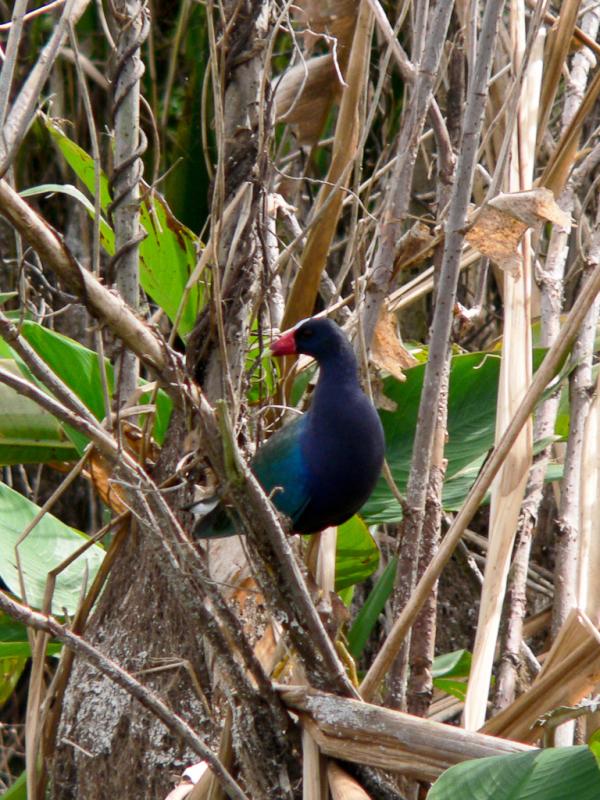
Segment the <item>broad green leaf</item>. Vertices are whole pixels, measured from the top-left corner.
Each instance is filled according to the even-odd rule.
[[[21,395],[5,384],[0,384],[0,465],[35,463],[45,463],[51,461],[66,461],[75,460],[78,456],[78,452],[65,434],[56,419],[42,409],[33,401]],[[21,372],[13,359],[0,358],[0,367],[21,377]]]
[[[18,296],[18,292],[14,291],[8,292],[0,292],[0,306],[4,305],[8,301]]]
[[[587,746],[577,746],[536,750],[520,754],[491,757],[468,761],[451,767],[435,783],[428,795],[428,800],[509,800],[564,800],[571,797],[580,800],[597,800],[600,796],[600,773],[593,754]]]
[[[140,281],[144,290],[165,312],[171,321],[175,321],[184,290],[196,264],[198,243],[196,235],[174,217],[164,199],[156,192],[152,192],[141,207],[140,221],[147,235],[140,245]],[[46,126],[66,161],[93,196],[95,183],[93,159],[81,148],[64,135],[58,126],[50,120],[46,120]],[[203,303],[203,287],[197,283],[191,290],[180,321],[178,332],[183,338],[191,331]],[[101,208],[106,213],[111,200],[106,175],[101,175]]]
[[[442,654],[434,658],[432,666],[432,678],[469,677],[472,659],[472,654],[464,648],[453,652]]]
[[[94,415],[99,420],[105,416],[102,383],[99,360],[97,353],[63,335],[50,330],[32,321],[23,321],[21,329],[23,335],[37,353],[60,379],[64,382]],[[162,444],[172,409],[172,402],[163,391],[159,390],[156,401],[157,410],[153,432],[157,441]],[[87,444],[86,436],[68,427],[64,428],[80,455]],[[105,359],[108,386],[111,396],[114,389],[114,377],[112,365]],[[29,371],[17,356],[17,362],[25,376],[33,380]],[[141,402],[147,402],[151,396],[142,394]],[[76,458],[77,454],[70,445],[71,452],[69,458]]]
[[[5,705],[12,695],[27,664],[29,656],[16,656],[14,657],[0,658],[0,710]]]
[[[4,658],[0,658],[0,710],[12,695],[28,660],[28,656],[22,655]],[[24,626],[4,613],[0,611],[0,642],[8,644],[17,643],[27,638],[27,633]]]
[[[51,330],[31,321],[25,321],[22,326],[22,334],[45,362],[78,397],[94,415],[98,419],[102,419],[105,415],[99,360],[97,353],[85,347],[69,337]],[[113,368],[109,361],[105,359],[108,385],[111,396],[114,389]]]
[[[19,550],[27,601],[32,607],[41,608],[48,572],[58,566],[88,540],[81,532],[69,527],[50,514],[46,514],[19,546]],[[20,597],[21,592],[15,554],[15,546],[24,529],[38,513],[39,507],[4,484],[0,482],[0,576],[11,592]],[[78,606],[83,588],[90,585],[104,557],[104,550],[99,545],[93,545],[58,575],[53,598],[53,613],[74,613]]]
[[[93,158],[64,134],[58,125],[46,116],[44,120],[46,127],[66,161],[77,176],[86,187],[92,196],[94,195],[95,183],[95,168]],[[102,211],[106,213],[111,200],[110,196],[108,179],[102,171],[100,177],[100,204]]]
[[[6,659],[21,658],[27,658],[31,657],[31,648],[28,641],[14,642],[4,642],[0,641],[0,663]],[[46,651],[47,655],[56,655],[62,650],[62,644],[55,642],[50,642],[47,646]]]
[[[359,612],[348,634],[348,648],[354,658],[359,658],[378,619],[392,591],[396,572],[397,560],[392,559],[378,578],[363,606]]]
[[[588,739],[588,746],[595,757],[598,768],[600,769],[600,729],[596,729],[591,735]]]
[[[365,523],[356,515],[338,528],[336,556],[336,570],[335,587],[337,591],[364,580],[374,572],[379,562],[379,550]]]
[[[0,710],[11,696],[31,655],[31,651],[25,626],[0,611]],[[50,642],[47,648],[47,655],[55,655],[61,650],[62,644],[55,642]]]
[[[52,331],[34,322],[27,321],[22,324],[22,335],[52,370],[74,393],[94,415],[99,420],[104,418],[105,414],[102,385],[98,355],[77,342],[59,333]],[[65,427],[66,432],[81,455],[87,444],[87,438],[77,430]],[[109,390],[112,396],[114,383],[113,370],[109,361],[105,359],[106,371]],[[27,376],[28,370],[22,366],[23,371]]]
[[[449,508],[459,507],[494,441],[497,390],[500,361],[500,356],[476,353],[453,357],[451,362],[448,413],[448,439],[444,454],[448,461],[443,495],[444,507]],[[386,438],[386,456],[396,483],[401,493],[405,492],[409,473],[413,439],[416,426],[425,365],[418,365],[405,371],[406,381],[402,383],[392,378],[384,380],[384,392],[397,406],[396,411],[380,411]],[[402,517],[401,507],[384,480],[380,479],[370,499],[360,512],[368,523],[399,521]]]
[[[466,698],[467,684],[466,680],[461,680],[450,678],[435,678],[432,683],[436,688],[445,693],[453,696],[462,702],[464,702]]]
[[[469,651],[463,649],[443,654],[434,658],[432,668],[433,685],[438,689],[463,701],[465,701],[467,685],[466,680],[470,674],[472,655]]]
[[[448,409],[448,439],[444,453],[447,464],[442,500],[445,510],[459,510],[494,442],[498,380],[500,367],[500,356],[488,352],[454,355],[451,360]],[[404,494],[408,479],[414,434],[416,427],[425,366],[420,364],[405,371],[406,380],[403,384],[391,377],[384,380],[384,392],[397,406],[396,411],[380,411],[386,438],[386,457],[399,491]],[[401,507],[382,477],[368,502],[360,511],[368,524],[399,521],[402,517]],[[537,349],[534,353],[534,366],[540,364],[546,352]]]
[[[4,794],[0,796],[0,800],[27,800],[26,772],[23,772],[13,784]]]
[[[55,193],[64,194],[71,197],[81,204],[86,210],[93,220],[95,213],[95,207],[81,191],[71,184],[44,184],[20,192],[20,195],[25,198],[42,194],[46,195]],[[103,248],[110,254],[114,254],[114,234],[112,229],[104,218],[100,219],[100,242]]]
[[[294,380],[292,387],[290,398],[290,405],[294,407],[298,406],[310,382],[315,374],[317,368],[314,364],[309,366],[298,374]]]
[[[195,235],[174,217],[164,199],[157,193],[153,193],[151,203],[143,203],[141,210],[141,223],[148,235],[140,246],[140,281],[144,290],[164,311],[174,323],[188,280],[196,266],[198,241]],[[182,338],[191,332],[199,312],[204,304],[204,284],[198,283],[191,289],[177,330]]]

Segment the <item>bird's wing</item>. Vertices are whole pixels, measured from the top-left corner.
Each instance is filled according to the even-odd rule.
[[[307,467],[302,454],[301,441],[307,422],[307,415],[303,415],[279,430],[259,449],[252,463],[252,470],[278,510],[290,518],[294,523],[299,518],[310,499]]]
[[[306,507],[310,499],[307,483],[307,475],[306,466],[302,458],[300,441],[306,422],[304,415],[277,431],[257,452],[251,464],[252,470],[265,491],[272,499],[277,509],[291,519],[294,524]],[[208,513],[196,522],[193,532],[194,538],[218,538],[232,536],[237,532],[238,526],[235,521],[236,513],[233,509],[227,509],[224,504],[215,502],[213,508],[207,509]]]

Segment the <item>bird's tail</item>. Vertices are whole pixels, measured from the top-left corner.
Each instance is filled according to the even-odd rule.
[[[198,539],[223,538],[233,536],[239,531],[234,521],[235,512],[227,507],[215,497],[205,499],[190,506],[188,510],[197,516],[192,532],[192,538]]]

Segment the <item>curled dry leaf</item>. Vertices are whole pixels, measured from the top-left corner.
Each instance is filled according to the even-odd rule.
[[[394,267],[394,272],[407,269],[412,269],[419,266],[432,256],[434,246],[438,242],[438,238],[431,231],[430,227],[421,222],[416,222],[402,237],[397,246]]]
[[[119,485],[112,482],[112,469],[104,457],[93,451],[88,460],[88,469],[84,471],[84,475],[88,476],[92,483],[95,490],[102,501],[106,505],[116,514],[120,514],[127,511],[128,507],[123,498],[123,493]]]
[[[318,143],[329,109],[343,88],[342,77],[345,73],[357,15],[357,4],[352,0],[337,0],[327,3],[306,0],[293,5],[294,16],[304,28],[303,36],[305,47],[302,59],[281,77],[275,80],[275,98],[276,118],[293,126],[300,144],[312,145]],[[324,39],[329,49],[329,53],[309,58],[310,51]]]
[[[338,84],[334,62],[331,54],[326,54],[305,61],[288,70],[276,84],[275,97],[276,118],[293,126],[300,144],[313,145],[318,141],[330,106],[341,88]]]
[[[124,499],[124,493],[118,484],[112,481],[112,468],[104,458],[97,451],[92,450],[88,462],[88,467],[83,473],[89,478],[102,501],[117,514],[127,511],[128,507]],[[157,460],[158,455],[158,449],[155,443],[145,440],[141,430],[135,425],[129,422],[121,421],[121,440],[127,452],[139,462],[144,456],[146,463]]]
[[[389,373],[401,382],[406,380],[402,369],[417,365],[417,361],[406,349],[401,342],[398,334],[396,316],[383,307],[375,329],[371,349],[371,360],[379,368]]]
[[[519,269],[520,261],[517,250],[522,237],[527,229],[541,222],[548,221],[566,228],[570,223],[570,216],[562,211],[555,201],[553,193],[543,186],[529,191],[498,195],[482,208],[473,226],[466,235],[467,241],[483,255],[488,257],[504,270],[513,271]]]

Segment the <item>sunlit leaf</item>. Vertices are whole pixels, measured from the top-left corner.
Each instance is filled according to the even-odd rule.
[[[338,528],[336,556],[336,570],[335,585],[336,591],[364,580],[374,572],[379,562],[379,550],[365,523],[356,515]]]
[[[451,767],[435,783],[428,795],[428,800],[536,800],[564,800],[571,797],[580,800],[596,800],[600,795],[600,773],[593,754],[587,746],[555,748],[472,760]]]
[[[33,401],[21,395],[5,384],[0,384],[0,465],[6,465],[75,460],[78,456],[77,451],[55,418],[43,410]],[[13,359],[0,358],[0,367],[21,377],[21,372]]]
[[[140,244],[140,281],[143,289],[165,312],[171,321],[175,322],[185,288],[196,264],[198,241],[194,233],[175,218],[164,199],[158,192],[151,192],[141,206],[140,222],[147,236]],[[93,158],[67,137],[53,121],[46,119],[46,126],[66,161],[91,194],[94,192],[95,180]],[[179,323],[178,332],[182,337],[187,335],[192,329],[203,303],[203,290],[201,284],[196,284],[190,291]],[[100,194],[102,211],[107,214],[111,198],[106,177],[103,173],[100,180]],[[104,241],[111,253],[109,241],[106,237]]]
[[[22,598],[35,608],[41,607],[49,571],[57,567],[88,540],[81,532],[67,526],[51,514],[46,514],[19,546],[19,552],[26,597]],[[15,595],[22,597],[15,552],[15,547],[23,531],[39,511],[39,507],[3,483],[0,483],[0,577]],[[82,589],[92,581],[104,557],[104,550],[99,545],[91,545],[87,550],[58,575],[53,600],[53,613],[74,613],[80,601]]]
[[[354,658],[359,658],[393,589],[396,571],[397,559],[392,559],[378,578],[356,618],[348,634],[348,648]]]

